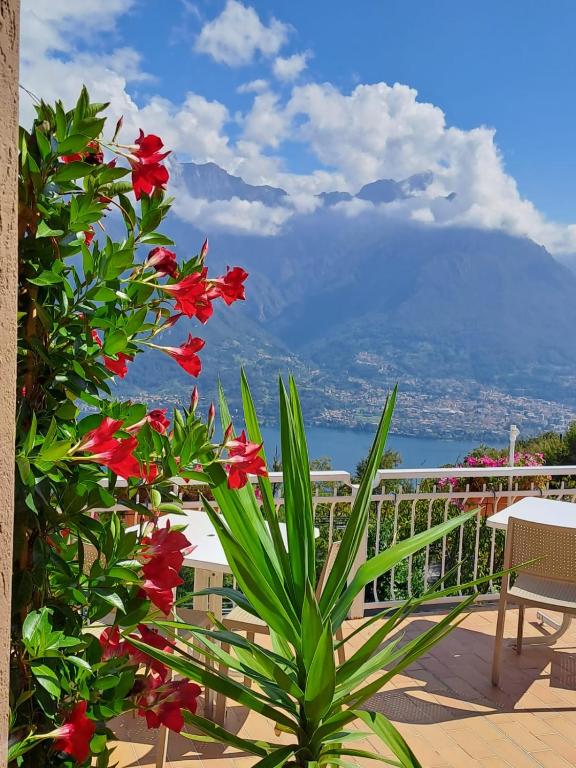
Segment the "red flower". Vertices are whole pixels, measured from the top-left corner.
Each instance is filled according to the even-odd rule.
[[[99,142],[95,140],[89,142],[87,146],[87,150],[84,154],[84,158],[85,162],[95,165],[99,165],[103,164],[104,159],[104,155],[101,149]]]
[[[164,434],[170,424],[170,420],[166,418],[167,409],[153,409],[142,419],[129,427],[125,430],[130,433],[138,432],[139,430],[145,423],[149,423],[151,427],[160,434]]]
[[[127,366],[126,362],[134,359],[134,355],[127,355],[121,352],[118,352],[116,360],[106,356],[103,357],[104,364],[107,369],[121,378],[125,377],[127,373]]]
[[[138,707],[138,714],[145,717],[149,728],[157,728],[161,725],[179,733],[184,725],[184,719],[182,713],[183,709],[195,713],[197,708],[197,700],[201,690],[199,686],[184,680],[176,680],[163,684],[161,679],[155,676],[149,676],[146,681],[146,685],[140,696],[136,700]]]
[[[145,263],[146,267],[153,267],[156,271],[159,277],[167,275],[175,279],[178,274],[176,256],[174,252],[162,247],[157,247],[150,251]]]
[[[176,301],[176,309],[188,317],[192,317],[196,316],[200,322],[205,323],[211,317],[213,310],[211,302],[208,294],[208,285],[206,281],[207,268],[203,268],[201,272],[196,272],[184,278],[179,282],[174,284],[159,286],[160,289],[174,297]]]
[[[101,448],[102,446],[106,447],[113,441],[113,437],[117,431],[121,428],[124,422],[121,420],[115,420],[109,417],[104,417],[98,427],[88,432],[81,441],[79,448],[85,451],[95,451]]]
[[[94,229],[91,225],[87,230],[83,231],[84,237],[84,241],[86,246],[89,247],[91,244],[95,235],[95,233]]]
[[[203,244],[201,249],[200,256],[201,261],[204,261],[206,256],[208,252],[208,239],[206,238]]]
[[[168,675],[168,669],[165,665],[134,646],[127,640],[126,647],[132,661],[138,664],[142,664],[148,667],[164,680]],[[130,635],[129,637],[140,640],[148,645],[164,652],[171,652],[172,648],[166,639],[156,630],[152,630],[143,625],[138,625],[138,630],[140,634],[139,638],[134,635]]]
[[[166,614],[170,612],[174,599],[173,590],[184,581],[178,576],[184,559],[184,553],[191,551],[192,546],[183,533],[171,530],[169,521],[165,528],[156,529],[151,537],[143,539],[144,548],[141,554],[146,561],[142,569],[144,575],[146,579],[143,585],[143,590],[152,602]]]
[[[91,336],[94,342],[95,342],[101,349],[103,345],[98,333],[95,329],[91,329]]]
[[[195,385],[194,387],[191,394],[190,406],[190,410],[194,413],[196,410],[199,400],[199,396],[198,389]]]
[[[56,750],[67,754],[74,758],[78,763],[84,763],[90,755],[90,742],[94,734],[96,727],[95,723],[86,716],[87,705],[87,701],[82,701],[75,704],[68,718],[62,726],[57,729],[58,737],[54,745]]]
[[[160,138],[154,135],[145,135],[141,129],[140,134],[136,142],[137,148],[130,159],[130,163],[132,167],[132,183],[136,199],[139,200],[143,194],[149,195],[156,189],[164,189],[169,179],[168,170],[160,163],[170,152],[160,153],[163,144]]]
[[[200,359],[195,353],[203,348],[205,343],[202,339],[196,338],[189,334],[188,340],[183,344],[178,347],[171,347],[155,346],[155,348],[164,352],[170,356],[189,374],[196,377],[201,373],[201,363]]]
[[[245,287],[243,284],[249,274],[239,267],[235,267],[232,269],[228,268],[226,274],[211,281],[211,289],[209,293],[210,298],[215,298],[219,297],[223,299],[227,305],[231,305],[235,300],[245,300]]]
[[[102,649],[101,661],[105,661],[109,659],[123,656],[128,654],[129,650],[126,643],[120,639],[119,627],[116,625],[112,627],[106,627],[99,637],[99,643]]]
[[[95,453],[90,458],[90,460],[108,467],[114,473],[126,479],[132,478],[140,478],[142,475],[140,465],[133,453],[139,443],[135,437],[131,437],[123,440],[113,440],[110,445],[98,446]]]
[[[149,463],[147,464],[143,463],[141,469],[140,475],[143,480],[148,484],[153,483],[158,476],[159,472],[157,465],[153,463]]]
[[[264,476],[268,475],[263,458],[259,455],[263,444],[250,443],[247,439],[244,430],[239,437],[228,441],[226,445],[229,452],[228,467],[228,487],[232,489],[238,489],[245,486],[248,479],[247,474],[249,473]]]
[[[83,153],[74,153],[69,155],[63,155],[61,158],[62,162],[66,164],[74,162],[83,161],[84,157]]]

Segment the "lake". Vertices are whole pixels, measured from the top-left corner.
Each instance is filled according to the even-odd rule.
[[[353,472],[358,462],[368,454],[373,437],[372,433],[359,431],[318,427],[308,427],[307,433],[310,458],[331,457],[333,469]],[[464,457],[468,451],[477,446],[481,440],[460,440],[408,437],[392,435],[388,438],[387,447],[399,452],[402,457],[402,466],[412,468],[441,466],[448,463],[456,463]],[[268,461],[272,461],[275,451],[280,454],[279,429],[272,427],[262,427]]]

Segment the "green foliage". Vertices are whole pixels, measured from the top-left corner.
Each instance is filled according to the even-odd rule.
[[[353,651],[344,663],[336,664],[337,634],[356,596],[363,593],[366,585],[399,565],[408,556],[451,533],[470,520],[470,514],[460,515],[390,546],[354,571],[354,563],[369,519],[373,480],[381,461],[397,394],[393,392],[388,400],[332,568],[319,592],[315,565],[316,549],[307,448],[297,392],[292,380],[287,388],[280,383],[280,414],[284,476],[284,517],[287,528],[286,545],[281,535],[270,482],[266,477],[259,477],[260,505],[250,483],[237,492],[228,488],[220,465],[205,465],[221,515],[216,514],[207,502],[204,508],[211,517],[238,584],[238,591],[227,589],[227,595],[270,627],[273,650],[269,650],[220,625],[208,630],[184,624],[169,624],[187,630],[188,637],[180,642],[195,649],[196,658],[180,648],[169,654],[136,641],[136,645],[186,678],[204,684],[269,719],[291,737],[289,745],[242,740],[242,748],[260,758],[256,765],[326,766],[345,763],[347,755],[366,757],[402,766],[419,766],[417,759],[391,723],[380,714],[362,710],[369,698],[449,632],[474,597],[469,598],[426,632],[405,642],[399,632],[400,624],[417,606],[451,592],[440,587],[376,617],[382,619],[370,640],[359,642],[360,632],[377,621],[373,616],[357,631]],[[393,760],[348,745],[359,733],[346,727],[358,718],[396,755]],[[199,717],[188,715],[186,720],[211,739],[239,747],[237,736]],[[247,382],[243,376],[244,417],[250,441],[261,443],[261,434]],[[214,669],[217,661],[253,682],[252,688]],[[230,423],[226,403],[222,398],[223,427]],[[232,648],[230,653],[222,651],[221,642]]]
[[[173,314],[173,302],[162,290],[155,270],[145,263],[149,245],[172,242],[157,230],[171,206],[160,187],[134,205],[129,174],[134,172],[136,146],[126,147],[103,137],[105,104],[92,104],[84,88],[73,110],[40,102],[32,130],[19,129],[19,312],[13,598],[10,699],[10,756],[21,766],[70,765],[70,757],[54,750],[55,733],[78,703],[87,703],[87,716],[97,729],[91,747],[100,767],[107,765],[107,721],[135,705],[139,664],[125,656],[106,658],[98,638],[105,627],[132,632],[159,612],[143,594],[143,547],[147,521],[180,508],[170,477],[202,477],[195,465],[205,451],[214,451],[207,428],[190,410],[175,411],[172,432],[149,426],[146,405],[113,400],[109,383],[119,365],[145,350]],[[120,487],[115,472],[106,469],[106,452],[122,446],[130,448],[131,473],[126,487]],[[99,457],[82,446],[90,433],[101,425],[106,416],[119,422]],[[202,268],[200,255],[177,266],[187,275]],[[123,517],[127,512],[142,522],[138,530],[127,530]],[[104,151],[120,162],[118,168],[104,161]],[[110,235],[120,227],[125,229],[119,241]]]

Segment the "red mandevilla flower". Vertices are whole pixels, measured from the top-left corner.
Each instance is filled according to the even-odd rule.
[[[84,763],[90,755],[90,742],[94,734],[96,727],[95,723],[86,716],[87,705],[87,701],[82,701],[75,704],[67,720],[56,731],[58,737],[54,745],[56,750],[67,754],[74,758],[78,763]]]
[[[219,297],[223,299],[226,304],[230,305],[237,300],[245,300],[245,287],[243,284],[248,277],[248,273],[240,267],[235,267],[232,269],[228,268],[226,274],[220,277],[210,281],[211,287],[209,293],[211,299]]]
[[[112,436],[122,427],[123,421],[112,419],[106,416],[97,428],[88,433],[80,443],[78,449],[92,454],[87,460],[106,466],[116,474],[126,479],[133,477],[137,478],[141,477],[140,466],[137,459],[132,455],[138,444],[137,438],[117,439]]]
[[[151,134],[146,136],[141,129],[140,134],[136,141],[137,146],[129,160],[132,167],[132,184],[137,201],[144,194],[149,195],[156,189],[164,189],[169,179],[169,172],[161,163],[170,152],[160,153],[163,143],[160,138]]]
[[[150,251],[145,263],[145,266],[154,268],[159,277],[167,275],[175,279],[178,274],[176,258],[176,254],[166,248],[159,246]]]
[[[82,153],[75,153],[68,155],[64,155],[61,157],[61,161],[66,164],[73,162],[83,161],[83,157],[84,157]]]
[[[101,634],[99,638],[99,643],[102,650],[101,660],[103,661],[124,656],[130,652],[126,642],[122,641],[120,636],[119,627],[116,625],[112,627],[106,627]]]
[[[104,155],[102,150],[98,141],[94,140],[89,142],[87,146],[87,150],[84,154],[84,161],[90,164],[97,165],[103,164],[104,160]]]
[[[138,432],[141,427],[146,423],[150,424],[151,428],[161,434],[165,434],[166,431],[170,424],[170,420],[166,416],[167,409],[153,409],[142,419],[134,424],[126,428],[126,432],[133,433]]]
[[[146,561],[142,569],[143,574],[146,579],[142,588],[151,601],[167,615],[170,611],[174,601],[173,590],[184,581],[178,576],[184,559],[184,553],[191,551],[193,547],[182,532],[170,530],[170,524],[168,520],[167,527],[155,530],[151,537],[143,539],[144,548],[141,554]]]
[[[154,345],[155,348],[169,355],[189,374],[196,377],[201,373],[201,362],[196,353],[204,347],[205,342],[201,338],[196,338],[189,334],[188,340],[178,347],[160,346]]]
[[[104,366],[113,373],[121,378],[125,378],[127,371],[127,361],[131,362],[134,358],[134,355],[129,355],[119,352],[116,360],[107,356],[103,356]]]
[[[88,248],[90,246],[94,238],[95,234],[94,228],[91,225],[87,230],[83,231],[85,244]]]
[[[184,725],[183,709],[195,713],[197,708],[197,699],[201,692],[200,686],[185,680],[176,680],[165,683],[157,676],[151,675],[146,678],[145,685],[140,695],[136,700],[139,716],[145,716],[148,728],[157,728],[161,725],[179,733]]]
[[[228,467],[228,487],[232,489],[240,489],[246,485],[248,478],[248,473],[264,476],[268,475],[267,474],[266,466],[263,458],[259,455],[262,448],[262,444],[251,443],[247,440],[244,430],[239,437],[228,441],[225,445],[229,452]]]
[[[203,268],[201,272],[196,272],[184,278],[179,282],[174,284],[168,285],[158,286],[158,288],[174,297],[176,309],[188,317],[192,317],[196,316],[200,322],[205,323],[211,316],[213,312],[211,301],[208,294],[208,285],[206,280],[207,268]]]
[[[150,669],[164,680],[168,677],[168,668],[161,662],[153,658],[134,646],[127,639],[126,647],[132,661],[139,665],[144,665]],[[138,627],[140,637],[133,635],[129,635],[130,638],[140,640],[148,645],[164,652],[172,652],[172,647],[166,639],[156,630],[150,629],[141,623]]]

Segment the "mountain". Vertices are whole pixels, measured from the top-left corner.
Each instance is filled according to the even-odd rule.
[[[382,205],[424,192],[434,179],[428,172],[400,181],[384,179],[366,185],[355,195],[339,192],[321,194],[323,205],[311,214],[294,215],[274,238],[214,231],[210,236],[209,268],[212,275],[230,264],[241,264],[250,274],[245,305],[219,308],[210,324],[193,332],[206,338],[204,388],[210,393],[219,374],[237,402],[238,365],[247,365],[266,419],[275,417],[275,374],[292,370],[302,384],[308,417],[317,423],[359,426],[374,422],[387,388],[398,380],[405,398],[398,417],[411,434],[487,434],[502,430],[514,419],[536,428],[561,424],[569,408],[576,408],[576,275],[531,240],[496,231],[405,223],[371,209],[353,217],[343,216],[337,204],[355,197]],[[234,196],[274,206],[288,201],[283,189],[250,185],[212,164],[185,163],[177,171],[189,194],[222,201]],[[184,398],[192,381],[160,352],[152,365],[147,357],[134,363],[134,375],[123,386]],[[164,228],[179,243],[201,243],[204,233],[171,215]],[[182,321],[168,333],[177,344],[187,330]]]
[[[217,200],[229,200],[235,197],[249,201],[258,201],[269,206],[281,205],[285,201],[287,194],[284,190],[266,185],[256,186],[248,184],[238,177],[229,174],[214,163],[210,162],[205,164],[185,163],[178,164],[174,169],[172,174],[173,180],[184,185],[188,193],[193,197],[201,198],[212,201]]]

